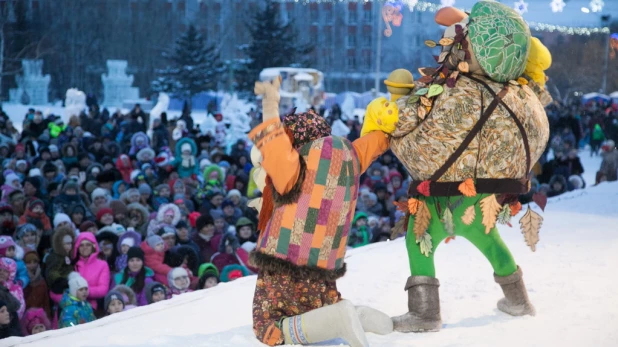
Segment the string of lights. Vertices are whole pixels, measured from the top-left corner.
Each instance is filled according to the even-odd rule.
[[[528,23],[532,31],[555,32],[570,35],[582,35],[589,36],[593,34],[608,34],[610,31],[609,27],[576,27],[555,25],[546,23],[528,22]],[[398,2],[407,7],[411,11],[430,12],[434,13],[444,6],[443,3],[438,4],[425,1],[413,0],[398,0]],[[278,2],[285,3],[292,2],[307,5],[311,3],[323,4],[330,3],[357,3],[361,4],[371,2],[385,3],[390,1],[386,0],[277,0]],[[602,1],[592,1],[598,6],[602,6]]]

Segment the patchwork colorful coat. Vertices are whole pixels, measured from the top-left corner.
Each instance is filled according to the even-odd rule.
[[[263,155],[262,165],[271,179],[273,188],[274,210],[265,230],[261,231],[252,260],[253,264],[261,270],[296,274],[301,277],[331,280],[341,277],[345,272],[344,260],[348,236],[356,205],[360,176],[372,161],[388,148],[388,138],[381,132],[373,132],[351,143],[347,139],[335,136],[324,137],[306,144],[296,152],[283,126],[277,118],[256,127],[249,136]]]

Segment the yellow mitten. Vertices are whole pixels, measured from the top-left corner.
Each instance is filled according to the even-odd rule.
[[[383,96],[372,101],[367,107],[361,132],[361,137],[373,131],[381,131],[387,134],[391,134],[395,131],[398,120],[398,108],[395,102],[391,102],[384,98]]]
[[[534,80],[539,86],[544,87],[546,80],[544,71],[550,68],[552,61],[552,56],[548,49],[542,44],[538,38],[532,36],[529,56],[524,73]]]

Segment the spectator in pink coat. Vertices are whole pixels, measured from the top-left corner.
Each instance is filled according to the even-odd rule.
[[[105,297],[109,289],[110,281],[110,272],[109,267],[103,256],[100,252],[94,234],[88,232],[84,232],[77,237],[75,249],[73,251],[73,261],[75,264],[75,270],[88,282],[89,290],[89,294],[88,299],[94,310],[97,308],[97,300]]]
[[[144,252],[145,266],[146,266],[154,271],[154,281],[162,283],[167,283],[168,275],[172,268],[164,263],[165,253],[167,249],[167,245],[159,235],[151,235],[146,240],[141,243],[140,247]]]

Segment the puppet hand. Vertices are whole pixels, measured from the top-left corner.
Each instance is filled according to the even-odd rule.
[[[367,107],[361,132],[361,137],[373,131],[381,131],[387,134],[390,134],[394,132],[398,121],[398,108],[395,102],[391,102],[384,98],[383,96],[372,101]]]
[[[273,118],[279,118],[279,108],[280,96],[279,92],[281,80],[281,76],[279,76],[272,81],[262,82],[256,82],[254,88],[254,93],[257,95],[262,95],[263,97],[262,101],[263,121],[266,121]]]

